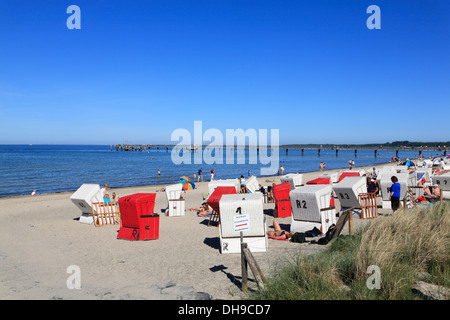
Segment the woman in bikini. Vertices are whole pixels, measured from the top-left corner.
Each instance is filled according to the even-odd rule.
[[[278,240],[284,240],[289,239],[292,237],[292,233],[282,230],[279,224],[275,219],[273,222],[273,226],[274,230],[273,232],[272,230],[267,232],[268,237]]]

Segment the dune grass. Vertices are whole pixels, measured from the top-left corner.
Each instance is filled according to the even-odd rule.
[[[249,299],[286,300],[306,300],[313,299],[330,300],[334,299],[345,300],[365,299],[363,300],[408,300],[421,298],[410,289],[416,281],[421,280],[442,286],[450,287],[450,205],[443,203],[404,211],[400,210],[391,215],[378,217],[353,236],[341,236],[332,242],[326,251],[308,256],[299,255],[280,269],[276,270],[268,282],[267,289],[249,294]],[[373,283],[371,277],[374,273],[369,266],[375,266],[380,272],[380,288],[369,289],[368,282]]]

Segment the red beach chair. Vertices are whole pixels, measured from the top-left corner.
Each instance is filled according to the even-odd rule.
[[[207,203],[213,210],[213,212],[210,217],[210,222],[209,220],[208,227],[212,222],[216,222],[219,224],[220,219],[220,215],[219,204],[222,195],[227,194],[236,194],[236,189],[235,187],[225,186],[218,186],[209,197],[207,201]]]
[[[345,177],[352,176],[360,176],[360,173],[356,171],[354,172],[343,172],[340,177],[338,181],[339,182],[345,178]]]
[[[314,179],[307,182],[306,184],[310,185],[315,184],[330,184],[330,178],[316,178],[318,179]]]
[[[159,238],[159,214],[153,213],[156,197],[156,193],[139,193],[122,197],[119,200],[119,206],[121,214],[121,225],[116,239],[122,239],[134,241],[141,240],[150,240]]]
[[[279,218],[287,217],[291,216],[291,204],[289,196],[289,193],[291,189],[291,184],[288,182],[287,182],[276,185],[273,186],[273,192],[275,200],[275,207],[273,215],[274,217]]]

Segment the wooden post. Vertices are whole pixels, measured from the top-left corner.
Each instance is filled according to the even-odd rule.
[[[403,210],[406,211],[407,209],[407,199],[405,195],[405,198],[403,200],[403,208],[404,206]]]
[[[265,285],[267,282],[261,270],[253,256],[247,246],[247,243],[241,243],[241,259],[242,281],[242,290],[247,293],[248,289],[248,264],[251,269],[258,286],[261,289],[265,289]]]
[[[261,275],[260,270],[253,256],[248,248],[247,247],[242,249],[246,260],[251,269],[256,281],[258,286],[261,290],[265,288],[264,284],[264,280],[265,278]]]
[[[349,212],[348,218],[349,220],[348,219],[349,225],[349,234],[352,235],[353,235],[353,220],[352,213],[353,215],[353,211],[352,208]]]
[[[247,249],[247,244],[245,243],[241,243],[241,260],[242,280],[242,290],[245,292],[249,291],[248,290],[248,267],[246,257],[245,259],[244,249]]]

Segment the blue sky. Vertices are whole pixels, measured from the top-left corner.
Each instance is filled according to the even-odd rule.
[[[439,1],[287,0],[215,0],[79,1],[24,1],[0,1],[0,143],[98,144],[133,143],[171,143],[170,138],[174,129],[183,128],[193,132],[194,121],[202,120],[204,129],[217,128],[225,134],[225,129],[280,129],[280,143],[380,143],[398,140],[421,141],[450,141],[448,126],[450,115],[450,1]],[[66,25],[68,5],[79,5],[81,12],[81,30],[69,30]],[[381,10],[381,30],[368,30],[366,8],[377,4]]]

